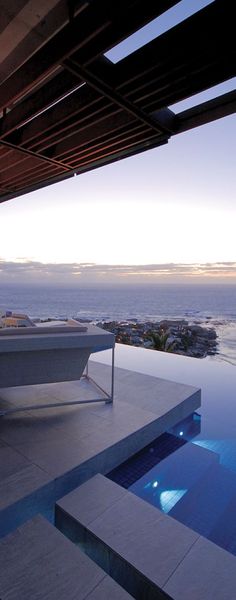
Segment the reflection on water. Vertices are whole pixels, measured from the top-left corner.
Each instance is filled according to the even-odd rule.
[[[217,326],[218,342],[218,351],[217,360],[225,361],[231,364],[236,366],[236,322],[227,322]]]
[[[173,440],[178,440],[161,461],[143,474],[138,480],[133,482],[129,488],[134,493],[227,550],[236,555],[236,366],[209,358],[201,360],[148,350],[117,345],[116,358],[117,366],[202,388],[202,405],[197,414],[184,420],[158,440],[162,442],[165,435],[171,435]],[[107,360],[104,354],[102,360]]]
[[[201,430],[195,439],[218,444],[219,440],[221,445],[220,452],[223,462],[231,469],[236,470],[236,450],[236,421],[236,370],[235,366],[209,358],[203,359],[197,359],[150,350],[116,344],[115,361],[116,366],[178,382],[187,384],[201,389],[201,406],[198,412],[201,416]],[[93,359],[103,362],[109,362],[109,353],[98,353]]]

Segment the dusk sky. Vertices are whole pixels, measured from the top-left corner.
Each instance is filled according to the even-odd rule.
[[[167,145],[124,160],[12,200],[0,205],[1,232],[0,247],[0,281],[5,282],[33,280],[44,281],[52,275],[56,282],[80,282],[142,281],[169,281],[195,280],[211,281],[223,277],[232,282],[236,282],[236,250],[235,246],[236,198],[236,119],[233,115],[172,138]],[[195,10],[196,2],[182,1],[164,17],[157,19],[108,56],[115,61],[150,39]],[[207,92],[171,108],[176,112],[210,98],[212,92]],[[216,87],[218,95],[235,88],[236,78]],[[199,1],[196,5],[200,8],[211,2]],[[122,270],[123,265],[129,268]]]

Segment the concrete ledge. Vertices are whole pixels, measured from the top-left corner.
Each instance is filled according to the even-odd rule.
[[[131,596],[108,576],[100,568],[43,518],[38,516],[5,538],[0,544],[0,594],[1,600],[55,600],[94,600],[128,600]]]
[[[82,544],[85,552],[130,593],[139,600],[146,598],[151,600],[168,597],[179,600],[232,600],[236,584],[236,558],[183,525],[101,475],[97,475],[57,503],[56,510],[56,526],[75,542]]]

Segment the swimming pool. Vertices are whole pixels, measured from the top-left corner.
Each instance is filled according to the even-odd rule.
[[[207,359],[193,359],[156,352],[124,347],[118,353],[116,364],[132,368],[146,373],[202,387],[202,408],[187,420],[180,423],[173,429],[162,436],[140,453],[131,459],[110,475],[116,481],[151,504],[185,524],[230,552],[236,555],[236,367]]]

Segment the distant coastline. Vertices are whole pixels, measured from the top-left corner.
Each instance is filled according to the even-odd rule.
[[[93,322],[144,323],[152,322],[154,326],[164,320],[173,321],[183,320],[188,322],[189,326],[199,326],[205,329],[213,328],[217,335],[217,352],[211,355],[211,349],[206,355],[209,360],[225,361],[236,366],[236,285],[222,285],[160,285],[144,285],[117,288],[111,287],[105,289],[101,287],[87,288],[48,288],[0,285],[0,308],[28,314],[32,318],[46,319],[50,317],[58,319],[73,318],[80,320]]]
[[[116,343],[146,348],[198,358],[204,358],[207,356],[214,356],[217,352],[217,335],[216,330],[212,327],[203,327],[197,324],[190,324],[185,320],[163,320],[159,322],[134,322],[126,321],[94,322],[97,326],[115,334]],[[40,322],[51,321],[50,318],[46,320]],[[80,320],[79,323],[84,323],[84,320]]]
[[[203,327],[197,324],[190,324],[185,320],[163,320],[159,322],[144,322],[140,323],[130,322],[120,322],[116,321],[101,323],[97,323],[97,325],[115,334],[117,343],[127,344],[130,345],[144,347],[160,351],[168,352],[198,358],[203,358],[217,354],[217,335],[216,330],[212,327]]]

